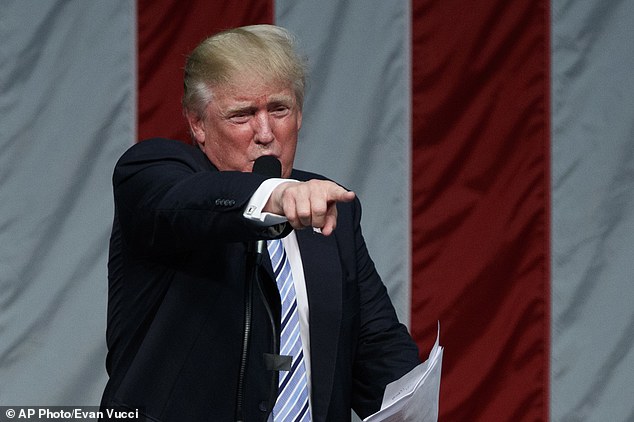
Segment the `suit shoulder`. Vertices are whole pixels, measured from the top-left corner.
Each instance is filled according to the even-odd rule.
[[[294,169],[292,171],[291,178],[302,181],[306,181],[314,179],[323,180],[328,180],[333,181],[333,180],[324,176],[320,174],[315,173],[302,170]]]
[[[145,139],[138,142],[129,148],[124,154],[124,156],[129,155],[139,156],[144,155],[163,155],[172,153],[173,154],[195,154],[197,148],[184,142],[165,138],[152,138],[148,139]]]
[[[180,141],[163,138],[152,138],[140,141],[129,148],[118,161],[117,166],[131,163],[150,162],[169,160],[181,161],[187,163],[193,167],[207,167],[212,165],[200,149],[192,145]]]

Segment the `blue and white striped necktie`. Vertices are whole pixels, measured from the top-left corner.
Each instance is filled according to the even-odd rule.
[[[281,320],[280,355],[292,356],[292,366],[290,371],[280,371],[278,397],[273,409],[274,422],[301,421],[311,421],[309,404],[307,380],[300,331],[299,315],[290,264],[281,240],[269,240],[267,244],[281,300]]]

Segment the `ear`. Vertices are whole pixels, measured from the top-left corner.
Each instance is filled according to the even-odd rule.
[[[301,130],[302,122],[302,113],[301,108],[298,112],[297,121],[297,131],[299,132],[300,128]]]
[[[191,132],[194,138],[195,143],[201,148],[203,148],[205,143],[205,131],[204,120],[196,113],[192,111],[187,111],[186,116],[189,126]]]

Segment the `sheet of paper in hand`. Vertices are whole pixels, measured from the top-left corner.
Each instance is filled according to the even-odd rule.
[[[437,338],[427,360],[419,365],[399,379],[387,385],[380,411],[364,419],[363,422],[436,422],[438,418],[438,409],[443,347],[439,345],[440,322],[438,328]]]

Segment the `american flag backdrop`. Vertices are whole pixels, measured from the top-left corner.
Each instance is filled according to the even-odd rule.
[[[325,174],[358,193],[364,207],[363,226],[366,240],[402,321],[409,326],[424,358],[432,346],[439,320],[444,356],[440,401],[440,421],[634,421],[634,107],[634,2],[610,0],[475,0],[471,2],[452,0],[296,0],[136,0],[0,0],[0,406],[35,405],[97,405],[105,382],[106,265],[108,240],[113,211],[110,178],[117,157],[138,139],[157,136],[186,140],[188,136],[180,105],[184,58],[205,37],[221,29],[256,23],[274,23],[292,30],[311,70],[295,167]]]

